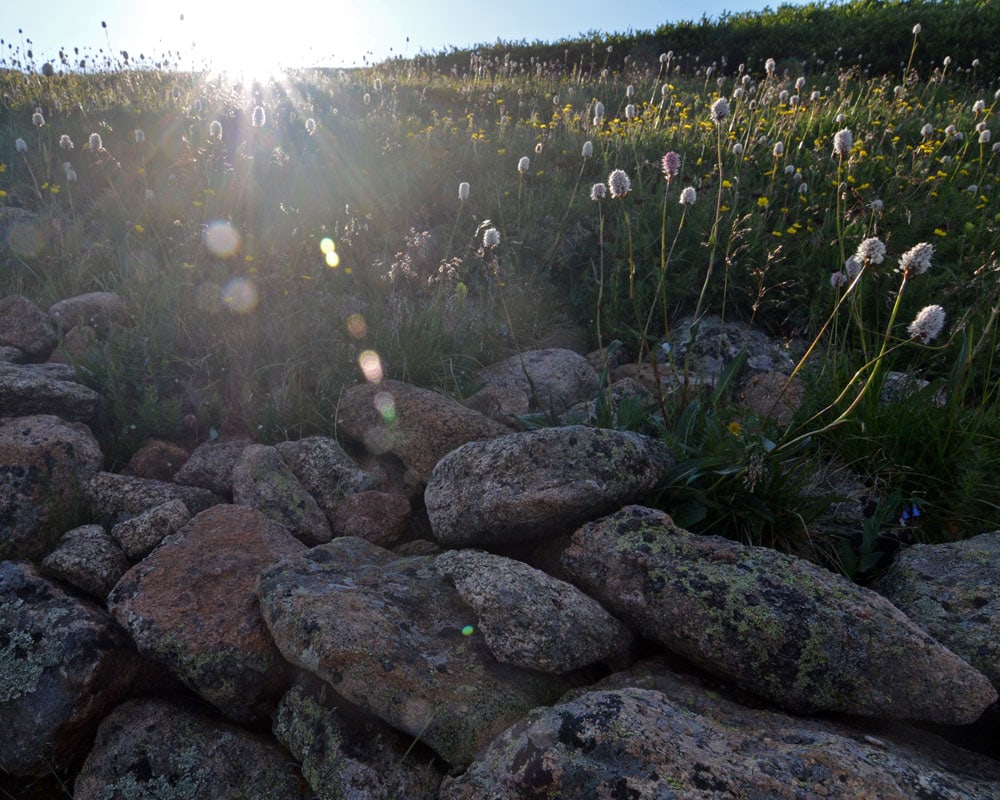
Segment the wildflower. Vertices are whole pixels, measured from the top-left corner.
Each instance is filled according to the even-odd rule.
[[[985,104],[984,100],[980,99],[973,104],[972,110],[974,114],[979,114],[985,110]]]
[[[711,105],[710,114],[712,121],[719,125],[730,113],[730,106],[728,101],[724,98],[720,97]]]
[[[670,92],[670,85],[666,83],[661,86],[661,98],[665,100]]]
[[[592,141],[588,140],[583,143],[581,154],[583,158],[589,158],[593,156],[593,145]]]
[[[522,156],[519,160],[517,167],[519,173],[524,174],[528,172],[530,168],[530,160],[528,156]]]
[[[979,137],[979,144],[986,144],[990,142],[991,136],[991,132],[989,129],[985,129],[980,132]]]
[[[211,138],[217,139],[221,139],[222,135],[222,128],[221,123],[217,120],[213,120],[209,128],[209,134]]]
[[[661,53],[659,57],[659,62],[662,64],[667,63],[668,59],[668,57],[666,53]]]
[[[779,158],[783,155],[784,151],[784,146],[782,141],[779,141],[774,144],[773,150],[773,154],[775,158]]]
[[[483,234],[483,244],[485,248],[493,249],[499,245],[500,241],[500,234],[496,227],[488,227]]]
[[[68,183],[76,182],[78,180],[78,176],[75,170],[71,166],[65,170],[65,176]]]
[[[739,156],[743,154],[744,148],[742,142],[735,142],[732,147],[732,151],[734,155]]]
[[[804,195],[808,193],[808,183],[801,183],[798,188],[799,194]]]
[[[845,113],[842,112],[837,114],[836,119],[837,124],[842,125],[846,122],[847,118]]]
[[[590,199],[593,201],[603,200],[607,192],[607,188],[605,184],[600,182],[593,185],[590,192]]]
[[[907,328],[907,331],[913,339],[926,344],[938,336],[943,328],[946,316],[943,308],[939,305],[934,304],[923,308]]]
[[[949,137],[955,135],[957,130],[955,124],[949,124],[945,129],[945,135]]]
[[[256,128],[263,127],[266,120],[266,116],[264,108],[259,105],[253,109],[251,122],[253,127]]]
[[[849,156],[853,143],[853,139],[851,131],[847,128],[843,128],[834,134],[833,141],[833,153],[841,158]]]
[[[317,127],[315,119],[310,117],[305,122],[305,129],[308,135],[312,136],[315,132]]]
[[[743,99],[745,94],[745,90],[740,86],[736,86],[733,91],[733,95],[734,99],[739,100]]]
[[[866,205],[873,213],[878,214],[882,213],[884,209],[884,202],[880,199],[876,198]]]
[[[804,77],[800,77],[796,80],[795,85],[796,91],[800,92],[805,85],[806,81]]]
[[[611,194],[612,198],[617,199],[623,198],[631,189],[631,180],[623,169],[615,169],[610,173],[607,184]]]
[[[835,289],[839,289],[846,285],[848,281],[848,277],[844,272],[839,271],[831,273],[830,280],[831,286]]]
[[[98,152],[104,149],[102,139],[99,133],[94,132],[90,134],[88,141],[88,147],[90,150]]]
[[[921,135],[925,138],[929,138],[932,136],[934,131],[933,127],[930,123],[926,123],[921,129]]]
[[[810,95],[810,102],[818,102],[821,98],[821,93],[817,90],[813,90]]]
[[[931,265],[931,259],[933,255],[934,247],[929,243],[923,242],[916,245],[905,253],[900,259],[900,271],[904,273],[904,277],[911,277],[922,274],[927,271]]]
[[[605,107],[602,101],[596,101],[594,108],[594,114],[595,118],[603,118],[605,114]]]
[[[796,172],[796,167],[792,164],[787,164],[784,169],[784,173],[787,175],[794,175]]]
[[[771,76],[774,74],[776,67],[776,61],[772,58],[768,58],[765,63],[765,69],[768,75]]]
[[[946,56],[943,61],[943,66],[947,68],[952,63],[952,59],[950,56]]]
[[[460,182],[458,190],[458,195],[459,199],[463,202],[467,200],[469,196],[470,190],[470,184],[467,182]]]
[[[668,151],[663,157],[661,161],[661,167],[665,177],[668,182],[679,174],[680,161],[680,157],[675,151]]]
[[[693,205],[697,199],[697,194],[696,189],[692,186],[687,186],[680,192],[679,203],[683,205]]]
[[[625,117],[630,120],[635,118],[636,114],[636,105],[629,103],[625,108]]]
[[[969,184],[966,188],[967,192],[974,195],[978,193],[979,189],[978,185],[973,183],[974,184]]]
[[[134,132],[134,139],[135,143],[140,144],[145,143],[145,135],[144,131],[140,129],[136,129]]]
[[[855,256],[864,264],[881,264],[884,259],[886,251],[886,247],[884,243],[876,237],[871,237],[862,241],[858,246]]]
[[[26,141],[22,138],[16,138],[15,145],[17,152],[22,153],[27,153],[28,147]]]
[[[74,144],[71,139],[67,134],[60,135],[59,143],[59,147],[64,150],[70,150],[74,149]]]
[[[45,120],[40,108],[36,108],[36,109],[32,116],[32,124],[36,127],[41,127],[45,125]]]
[[[916,23],[913,27],[912,32],[914,36],[916,36],[920,34],[921,30],[921,25],[920,23]]]
[[[377,78],[374,81],[373,86],[374,92],[378,93],[382,91],[382,83],[381,79]]]
[[[852,280],[859,275],[863,267],[863,262],[856,254],[849,257],[848,258],[845,263],[844,271],[848,278]]]

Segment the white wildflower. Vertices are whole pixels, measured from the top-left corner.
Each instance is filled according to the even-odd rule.
[[[864,264],[882,264],[886,253],[886,246],[878,237],[871,237],[862,241],[859,245],[855,254]]]
[[[847,128],[843,128],[835,133],[833,139],[833,153],[842,158],[849,156],[853,143],[853,139],[852,132]]]
[[[607,182],[612,198],[617,199],[623,198],[631,189],[631,180],[623,169],[615,169],[610,174]]]
[[[470,184],[467,182],[460,182],[458,190],[458,195],[459,199],[463,202],[467,200],[469,196],[470,192]]]
[[[529,171],[530,167],[530,160],[528,156],[521,156],[518,162],[517,168],[519,173],[523,175]]]
[[[692,186],[687,186],[680,192],[679,203],[683,205],[693,205],[697,199],[697,194],[696,189]]]
[[[494,249],[500,244],[500,234],[496,227],[488,227],[483,234],[483,244],[485,248]]]
[[[581,154],[583,158],[589,158],[593,156],[593,144],[591,140],[588,140],[583,143]]]
[[[932,244],[923,242],[916,245],[905,253],[900,259],[900,271],[907,277],[911,277],[922,274],[930,268],[933,255],[934,248]]]
[[[938,336],[943,329],[946,317],[944,309],[939,305],[934,304],[923,308],[907,328],[907,331],[913,339],[926,344]]]

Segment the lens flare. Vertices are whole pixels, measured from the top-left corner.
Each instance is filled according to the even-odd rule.
[[[259,301],[259,296],[256,288],[250,281],[243,278],[233,278],[227,282],[221,291],[221,300],[225,306],[236,313],[249,314],[257,308]]]
[[[367,331],[367,323],[363,316],[359,313],[354,313],[349,315],[346,321],[347,330],[352,337],[356,339],[360,339],[364,337]]]
[[[396,411],[393,397],[387,392],[379,392],[373,399],[373,403],[376,409],[382,417],[386,424],[390,425],[396,423]]]
[[[339,255],[336,253],[334,241],[328,237],[324,237],[320,243],[320,250],[324,255],[327,266],[334,269],[338,267],[340,263]]]
[[[461,630],[462,635],[466,637],[471,636],[475,630],[474,626],[470,625],[465,625]]]
[[[215,255],[221,258],[229,258],[235,255],[239,249],[240,243],[240,236],[237,230],[230,224],[223,220],[215,220],[208,224],[203,233],[203,242],[207,249]]]
[[[382,382],[383,374],[383,369],[380,357],[375,351],[369,350],[365,350],[359,356],[359,365],[365,377],[369,382],[376,383]]]

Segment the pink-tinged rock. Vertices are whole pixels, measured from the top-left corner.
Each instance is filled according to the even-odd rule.
[[[48,310],[48,314],[54,321],[61,331],[67,331],[78,325],[86,325],[92,328],[102,337],[106,337],[113,325],[128,326],[131,321],[123,300],[119,295],[107,292],[93,292],[64,299],[54,304]]]
[[[77,588],[103,603],[108,593],[130,566],[127,556],[115,540],[99,525],[84,525],[68,531],[62,538],[59,544],[41,563],[42,570],[48,575]]]
[[[636,631],[703,668],[785,708],[799,713],[840,712],[890,719],[908,719],[948,724],[972,724],[998,697],[987,678],[927,634],[886,599],[812,563],[762,547],[747,546],[719,537],[694,535],[677,527],[665,513],[635,505],[578,528],[561,559],[570,579]]]
[[[27,776],[39,776],[67,767],[84,748],[104,715],[125,697],[142,668],[141,660],[106,612],[93,603],[74,597],[26,563],[0,561],[0,743],[0,771]]]
[[[36,560],[45,556],[57,543],[64,530],[72,526],[83,503],[83,484],[101,469],[103,458],[100,449],[89,428],[79,423],[70,423],[49,415],[0,419],[0,558]]]
[[[254,589],[259,574],[275,562],[306,549],[284,527],[249,507],[221,505],[203,511],[126,574],[108,596],[109,610],[135,642],[140,652],[169,668],[191,688],[235,721],[249,721],[270,713],[286,684],[286,667],[263,624]]]
[[[382,547],[389,548],[399,543],[406,534],[411,512],[411,503],[405,496],[375,491],[366,491],[345,497],[339,504],[331,519],[332,527],[336,536],[354,536],[365,539]]]
[[[188,450],[182,446],[175,443],[159,439],[151,439],[146,442],[133,454],[122,473],[142,478],[165,481],[171,481],[188,459],[190,454]]]
[[[11,295],[0,298],[0,345],[18,347],[30,360],[45,361],[58,343],[52,319],[28,298],[18,295]]]

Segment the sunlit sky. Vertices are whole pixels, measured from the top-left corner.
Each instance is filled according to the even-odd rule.
[[[260,0],[210,0],[169,2],[144,0],[38,0],[6,4],[0,23],[0,38],[5,39],[5,56],[11,56],[8,46],[33,49],[35,61],[56,60],[60,47],[96,55],[99,48],[116,55],[124,49],[132,55],[161,58],[170,53],[180,54],[183,60],[172,62],[181,68],[202,66],[262,72],[277,66],[357,66],[401,55],[405,57],[498,41],[555,41],[595,30],[609,33],[652,30],[662,23],[718,17],[724,12],[756,11],[781,4],[757,0],[582,0],[555,3],[551,0],[505,0],[497,4],[450,0]]]

